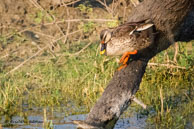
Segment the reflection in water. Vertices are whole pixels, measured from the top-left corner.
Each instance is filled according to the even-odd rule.
[[[5,124],[5,118],[3,117],[0,121],[0,122],[4,127],[5,129],[18,128],[18,129],[25,128],[34,128],[41,129],[44,127],[43,125],[45,118],[43,111],[43,110],[35,111],[37,112],[31,110],[31,111],[32,112],[28,113],[27,120],[22,117],[16,116],[12,117],[12,118],[9,124]],[[58,111],[60,112],[53,112],[51,113],[47,112],[47,116],[46,117],[48,121],[46,121],[52,123],[52,128],[57,129],[76,129],[76,125],[69,123],[73,120],[85,120],[86,116],[85,114],[77,115],[73,115],[65,117],[65,113]],[[145,128],[146,124],[146,117],[139,118],[137,117],[137,113],[134,113],[134,111],[130,111],[130,117],[129,115],[121,116],[121,117],[116,124],[114,129],[140,129]],[[4,126],[6,125],[7,127]]]

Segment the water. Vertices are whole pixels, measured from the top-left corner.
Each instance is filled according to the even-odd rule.
[[[12,128],[19,129],[30,129],[34,128],[39,129],[43,129],[44,117],[45,117],[44,112],[45,111],[40,109],[35,111],[33,110],[29,111],[27,116],[25,120],[24,117],[18,116],[17,116],[12,117],[10,124],[13,125],[8,127],[3,127],[3,129],[14,129]],[[86,118],[86,114],[82,114],[76,115],[65,116],[65,113],[59,111],[49,112],[48,111],[46,112],[47,116],[46,117],[48,121],[46,121],[51,123],[53,124],[49,124],[55,129],[76,129],[76,125],[72,124],[71,121],[74,120],[85,120]],[[142,117],[140,118],[136,117],[138,116],[136,112],[132,111],[130,111],[130,116],[127,117],[126,115],[121,116],[121,117],[117,122],[114,129],[142,129],[146,127],[146,117]],[[3,117],[0,121],[0,123],[3,125],[1,126],[5,126],[5,117]],[[28,120],[28,124],[25,124],[25,121]]]

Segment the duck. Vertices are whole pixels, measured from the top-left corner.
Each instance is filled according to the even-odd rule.
[[[122,65],[117,69],[120,70],[124,68],[125,68],[130,57],[130,55],[136,55],[138,52],[139,51],[150,46],[154,41],[154,33],[155,29],[154,28],[154,24],[150,21],[152,20],[142,20],[144,21],[132,22],[127,22],[118,26],[114,28],[105,29],[101,31],[100,36],[100,44],[101,48],[100,49],[100,53],[101,55],[112,56],[116,56],[123,55],[118,63]]]

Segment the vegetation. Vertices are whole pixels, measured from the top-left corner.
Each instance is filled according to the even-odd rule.
[[[27,104],[29,108],[45,106],[53,107],[60,106],[66,106],[72,110],[65,115],[70,115],[80,113],[87,113],[97,99],[102,93],[106,85],[113,75],[118,65],[115,58],[100,56],[97,43],[93,43],[87,50],[77,56],[62,56],[55,58],[48,58],[48,56],[42,56],[39,58],[33,60],[30,65],[26,65],[19,70],[10,75],[5,76],[6,69],[2,69],[3,63],[1,61],[1,73],[0,92],[1,90],[0,99],[1,116],[6,115],[10,116],[18,115],[18,110],[21,110],[23,105]],[[178,65],[185,67],[184,69],[150,66],[147,70],[142,82],[139,92],[137,93],[137,97],[150,107],[146,110],[143,110],[138,106],[139,111],[149,116],[149,121],[155,123],[157,127],[172,127],[184,127],[187,121],[191,118],[194,111],[192,107],[194,106],[193,93],[194,88],[193,83],[193,60],[191,60],[193,57],[192,51],[187,51],[187,44],[182,43],[180,49],[183,49],[177,57],[178,61]],[[71,52],[66,49],[62,50],[62,53],[73,53],[82,48],[85,43],[78,45],[72,46]],[[164,54],[166,52],[163,52],[158,55],[151,61],[161,63],[166,61]],[[173,47],[167,51],[170,59],[173,57]],[[85,108],[80,111],[74,110],[74,105],[78,108]]]
[[[0,57],[0,118],[5,117],[5,122],[2,126],[11,126],[10,123],[12,117],[17,115],[26,118],[27,115],[22,110],[26,108],[33,111],[35,107],[44,107],[51,108],[65,112],[65,115],[83,114],[88,113],[91,108],[101,95],[118,67],[118,61],[119,57],[111,57],[101,56],[99,53],[99,42],[96,37],[88,40],[83,39],[83,37],[87,37],[101,25],[93,21],[82,21],[75,25],[77,29],[82,29],[83,33],[79,35],[82,40],[75,41],[73,37],[69,37],[68,42],[64,45],[61,39],[54,42],[60,45],[60,50],[54,53],[50,50],[42,50],[41,55],[30,59],[29,61],[13,72],[7,74],[9,71],[17,66],[38,49],[37,46],[41,47],[46,44],[40,44],[32,42],[21,34],[12,30],[11,33],[11,38],[2,34],[0,37],[0,50],[2,50],[10,48],[8,58],[3,56]],[[176,55],[177,63],[174,59],[175,50],[173,45],[167,50],[159,54],[151,60],[147,69],[136,97],[142,100],[148,107],[148,109],[144,110],[138,105],[134,103],[132,104],[141,115],[148,116],[148,128],[176,128],[180,129],[184,128],[189,122],[193,123],[194,111],[194,80],[194,63],[193,42],[187,43],[179,43],[178,55]],[[35,15],[29,14],[29,18],[38,26],[43,22],[45,17],[48,23],[53,22],[53,18],[45,11],[36,11]],[[93,15],[93,7],[82,4],[77,7],[85,17],[96,18],[97,16]],[[120,21],[116,20],[107,22],[107,26],[112,27],[117,25]],[[19,45],[21,51],[19,56],[12,53],[12,48],[18,48]],[[46,121],[44,127],[49,128],[54,124],[51,122]],[[31,54],[22,53],[25,49]],[[110,15],[106,15],[105,17],[110,17]],[[61,110],[64,108],[69,110]],[[28,123],[28,119],[24,122]],[[111,16],[114,18],[117,16]]]

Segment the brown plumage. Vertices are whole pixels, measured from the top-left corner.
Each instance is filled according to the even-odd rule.
[[[132,23],[126,23],[121,25],[117,27],[116,28],[103,30],[100,35],[101,39],[101,54],[105,54],[104,53],[109,56],[120,55],[124,54],[126,52],[131,52],[135,50],[137,50],[137,51],[147,47],[153,42],[153,25],[150,21],[146,20],[144,21],[143,21]]]
[[[150,21],[146,20],[143,21],[131,23],[128,22],[117,27],[116,28],[103,30],[100,35],[101,41],[101,54],[105,54],[109,56],[121,55],[123,54],[122,59],[121,57],[120,63],[122,63],[122,66],[117,70],[119,70],[127,66],[127,63],[130,57],[130,55],[134,55],[138,53],[139,50],[146,48],[152,44],[154,40],[154,26]]]

